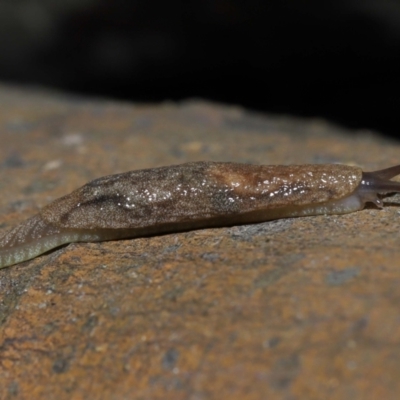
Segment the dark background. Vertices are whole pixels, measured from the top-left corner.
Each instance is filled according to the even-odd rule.
[[[0,80],[4,82],[39,85],[79,93],[139,102],[201,98],[233,104],[260,111],[327,118],[350,128],[378,130],[388,135],[397,136],[399,132],[400,8],[400,0],[321,0],[317,1],[219,0],[8,0],[0,0]]]

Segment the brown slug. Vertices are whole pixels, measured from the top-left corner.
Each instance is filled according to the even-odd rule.
[[[400,165],[375,172],[362,172],[361,168],[343,165],[313,165],[269,166],[214,162],[193,162],[180,165],[135,171],[103,177],[90,182],[70,194],[60,198],[45,207],[36,215],[7,232],[0,239],[0,268],[25,261],[64,244],[75,242],[100,241],[151,235],[202,228],[260,222],[281,218],[323,214],[342,214],[362,209],[367,201],[383,207],[378,195],[400,191],[400,183],[389,180],[400,173]]]

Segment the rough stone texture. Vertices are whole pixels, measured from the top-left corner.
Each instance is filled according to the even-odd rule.
[[[27,262],[0,271],[0,399],[56,398],[61,399],[288,399],[397,399],[400,392],[400,301],[399,198],[391,197],[382,211],[373,207],[350,215],[286,219],[265,223],[103,243],[73,244]],[[201,102],[149,106],[90,100],[0,86],[0,216],[1,232],[30,216],[48,202],[99,176],[135,169],[198,160],[211,160],[279,164],[340,162],[374,170],[400,163],[400,145],[368,132],[348,132],[319,120],[307,121],[251,114],[242,109]]]

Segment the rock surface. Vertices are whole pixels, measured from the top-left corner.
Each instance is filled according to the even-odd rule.
[[[396,196],[385,199],[387,206],[381,211],[373,207],[348,215],[286,219],[258,224],[187,232],[123,241],[72,244],[22,264],[0,270],[0,399],[56,398],[61,399],[315,399],[397,399],[400,392],[400,275],[399,224],[400,200]],[[96,177],[129,170],[199,160],[214,160],[271,164],[340,163],[359,165],[365,170],[375,170],[400,163],[400,145],[368,132],[349,132],[320,120],[309,121],[255,114],[236,108],[192,100],[181,104],[141,105],[87,99],[0,86],[0,212],[0,233],[37,212],[40,207]]]

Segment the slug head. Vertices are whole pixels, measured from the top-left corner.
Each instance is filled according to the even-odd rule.
[[[400,165],[399,165],[385,169],[371,172],[362,172],[362,179],[357,191],[360,198],[364,203],[371,202],[380,208],[383,206],[382,202],[378,196],[378,194],[396,193],[400,193],[400,182],[392,181],[390,179],[400,174]]]

